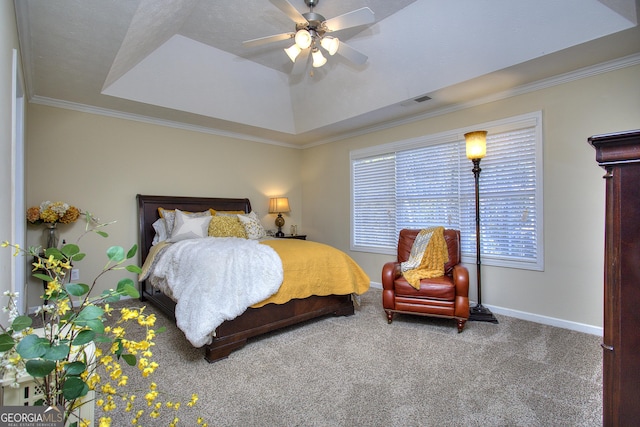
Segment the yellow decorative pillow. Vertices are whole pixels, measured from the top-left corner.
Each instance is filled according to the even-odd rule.
[[[230,211],[215,211],[219,214],[224,215],[243,214],[246,214],[246,212],[242,210],[234,210]],[[215,213],[212,213],[212,215],[215,215]]]
[[[208,230],[208,235],[211,237],[231,237],[248,238],[244,227],[236,215],[232,216],[216,215],[211,217]]]
[[[175,210],[173,209],[169,210],[162,207],[158,207],[158,211],[159,215],[161,218],[165,218],[165,213],[169,213],[170,216],[170,214],[175,212]],[[211,208],[210,207],[207,211],[203,211],[202,213],[209,212],[212,216],[216,214],[216,210]],[[183,213],[188,214],[192,214],[193,212],[182,210]]]

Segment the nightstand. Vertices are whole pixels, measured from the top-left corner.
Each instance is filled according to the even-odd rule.
[[[306,240],[307,235],[286,235],[277,238],[293,239]]]

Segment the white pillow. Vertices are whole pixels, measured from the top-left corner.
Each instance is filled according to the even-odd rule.
[[[208,231],[209,223],[211,220],[211,216],[190,216],[177,209],[175,211],[175,218],[174,225],[169,242],[176,242],[181,240],[208,237]]]
[[[154,237],[152,241],[152,246],[162,241],[165,241],[169,237],[167,232],[166,225],[166,221],[162,218],[157,219],[152,225],[155,231]]]
[[[169,237],[172,232],[174,227],[175,217],[175,210],[169,210],[162,208],[158,208],[160,215],[165,221],[166,230]],[[193,217],[199,217],[206,216],[210,217],[212,214],[210,210],[199,212],[191,212],[181,211],[186,215]]]
[[[256,214],[253,211],[248,214],[239,214],[237,215],[241,223],[244,227],[246,231],[248,239],[254,239],[254,240],[266,237],[266,232]]]

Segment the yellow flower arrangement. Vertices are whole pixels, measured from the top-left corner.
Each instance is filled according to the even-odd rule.
[[[139,295],[132,279],[126,278],[119,281],[116,288],[105,291],[98,297],[92,297],[91,292],[99,277],[111,271],[124,269],[137,274],[141,271],[137,265],[123,265],[136,255],[136,244],[126,254],[122,247],[112,246],[107,251],[108,262],[91,286],[66,280],[72,262],[85,258],[78,245],[68,244],[59,249],[50,247],[40,256],[40,247],[30,247],[27,251],[4,240],[0,246],[14,248],[13,256],[23,253],[35,259],[33,265],[34,277],[48,282],[42,298],[45,302],[35,313],[42,321],[44,332],[37,333],[32,327],[33,318],[19,314],[15,302],[17,294],[5,291],[8,300],[9,326],[0,325],[0,368],[7,383],[7,376],[14,379],[12,386],[18,386],[18,377],[26,372],[43,392],[39,405],[63,407],[65,424],[71,427],[88,426],[90,421],[78,416],[80,406],[95,403],[85,398],[91,390],[96,394],[95,404],[107,412],[119,409],[132,413],[132,426],[140,425],[142,417],[146,415],[153,420],[164,410],[177,411],[181,406],[180,402],[171,401],[164,404],[158,400],[161,395],[152,381],[142,400],[125,390],[129,378],[121,362],[129,365],[144,378],[150,377],[159,366],[153,359],[154,337],[164,329],[154,329],[156,318],[154,314],[145,314],[145,307],[126,307],[116,310],[110,305],[124,296],[138,299]],[[143,329],[145,338],[139,340],[129,339],[127,333],[134,327]],[[111,418],[103,415],[95,424],[104,427],[111,426]],[[193,394],[185,407],[192,408],[198,400],[197,394]],[[106,233],[95,229],[106,224],[99,224],[90,230],[106,237]],[[201,426],[208,425],[198,416],[196,423]],[[177,425],[179,420],[177,416],[168,425]],[[87,213],[88,224],[94,219]],[[143,408],[136,411],[136,403]],[[113,314],[119,314],[117,321]],[[104,324],[111,317],[111,323]]]
[[[71,206],[66,203],[59,201],[55,202],[45,201],[38,206],[28,208],[26,216],[28,222],[33,224],[48,223],[58,223],[67,224],[75,222],[79,217],[81,213],[75,206]]]

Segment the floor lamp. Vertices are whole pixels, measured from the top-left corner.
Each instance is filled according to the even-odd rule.
[[[480,217],[479,194],[479,176],[481,171],[480,164],[480,160],[486,155],[486,139],[487,131],[473,131],[465,134],[466,148],[466,155],[473,163],[473,170],[475,181],[475,202],[476,244],[477,285],[477,304],[470,308],[470,321],[483,321],[487,322],[498,323],[498,321],[490,310],[482,305],[481,292],[481,261],[480,254],[481,250],[480,243]]]

